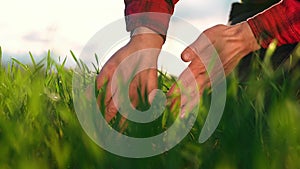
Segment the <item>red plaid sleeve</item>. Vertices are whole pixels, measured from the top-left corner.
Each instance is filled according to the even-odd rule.
[[[174,11],[174,7],[178,0],[125,0],[125,9],[126,23],[126,27],[127,31],[132,31],[136,28],[141,26],[150,28],[151,29],[155,31],[164,36],[165,36],[168,28],[170,18]]]
[[[282,0],[282,1],[269,8],[263,12],[247,20],[256,38],[261,40],[261,45],[263,48],[267,48],[269,44],[275,37],[278,41],[278,45],[289,44],[296,43],[300,41],[300,0]]]

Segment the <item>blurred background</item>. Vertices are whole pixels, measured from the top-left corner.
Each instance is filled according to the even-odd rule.
[[[72,50],[78,56],[82,49],[89,39],[100,29],[124,16],[124,2],[120,0],[116,1],[90,0],[83,1],[59,0],[29,0],[25,1],[15,0],[5,1],[1,0],[2,7],[0,11],[0,45],[2,48],[4,61],[8,61],[12,57],[25,62],[30,59],[27,57],[29,50],[35,56],[44,56],[49,49],[54,57],[70,55],[68,50]],[[195,26],[201,31],[214,25],[227,23],[231,3],[238,0],[212,0],[208,1],[200,0],[180,0],[176,6],[175,12],[175,16],[183,18]],[[73,59],[68,59],[66,65],[74,65]]]

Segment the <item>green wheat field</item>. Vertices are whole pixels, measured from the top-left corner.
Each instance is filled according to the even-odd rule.
[[[202,98],[197,120],[193,128],[183,141],[172,149],[160,155],[152,157],[139,159],[121,157],[110,153],[102,149],[89,138],[80,125],[75,112],[73,103],[72,84],[73,69],[65,67],[66,59],[58,63],[52,59],[50,52],[38,63],[30,52],[28,56],[32,63],[25,64],[13,58],[7,63],[2,62],[2,53],[0,48],[0,169],[300,169],[300,67],[295,65],[300,57],[300,47],[298,47],[285,64],[274,70],[271,63],[272,56],[275,48],[269,48],[263,60],[254,53],[252,59],[251,68],[245,81],[239,80],[237,71],[230,74],[227,79],[227,99],[224,114],[217,129],[209,140],[202,144],[198,143],[198,138],[210,105],[210,90],[206,90]],[[168,125],[164,115],[155,122],[142,128],[137,125],[128,123],[125,133],[131,132],[140,137],[144,137],[158,134],[156,128],[161,129]],[[172,78],[164,73],[160,73],[159,79],[159,88],[166,92],[172,83]],[[71,52],[69,59],[74,59],[87,74],[96,76],[99,70],[96,66],[94,72],[89,71],[79,59]],[[111,125],[117,127],[117,117]]]

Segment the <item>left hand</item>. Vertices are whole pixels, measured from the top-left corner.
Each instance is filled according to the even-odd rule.
[[[144,33],[138,35],[132,36],[129,42],[123,47],[118,50],[106,63],[97,77],[97,89],[104,91],[102,95],[99,95],[98,100],[99,107],[104,109],[105,118],[107,122],[110,122],[116,115],[120,107],[115,101],[118,100],[120,103],[124,98],[119,98],[116,93],[121,93],[119,91],[126,90],[127,83],[129,83],[129,93],[128,93],[130,101],[134,108],[137,106],[140,101],[138,90],[140,90],[141,96],[143,98],[145,98],[147,94],[150,94],[152,90],[157,89],[157,74],[156,67],[157,63],[157,59],[159,55],[160,50],[163,44],[163,39],[160,35],[151,33]],[[119,84],[114,84],[114,79],[113,78],[114,74],[117,70],[122,73],[117,74],[116,79],[120,80]],[[152,67],[152,69],[147,69],[140,72],[136,72],[136,70],[141,67]],[[124,66],[124,62],[128,61],[132,62]],[[130,76],[135,75],[131,82],[127,82],[131,79]],[[115,80],[115,83],[119,82],[119,81]],[[116,96],[116,100],[112,99]],[[132,60],[125,60],[129,58]],[[123,62],[123,66],[119,66],[122,64]],[[151,102],[150,98],[148,102]]]
[[[190,86],[191,82],[196,79],[196,83],[198,84],[198,91],[191,91],[192,95],[197,93],[197,94],[201,95],[204,89],[210,85],[210,79],[206,72],[207,67],[213,59],[213,56],[218,56],[222,64],[220,65],[214,65],[210,74],[211,78],[216,77],[218,73],[223,68],[226,75],[232,72],[242,58],[251,52],[259,49],[260,47],[257,42],[251,29],[247,22],[243,22],[233,26],[217,25],[204,31],[198,38],[198,39],[183,51],[181,57],[183,61],[187,62],[191,62],[188,67],[179,77],[178,81],[182,86],[185,90],[195,90],[195,88]],[[189,105],[190,108],[199,103],[193,103],[193,97],[191,96],[189,100],[185,95],[183,98],[171,98],[171,104],[171,112],[174,106],[178,104],[179,100],[181,100],[180,106]],[[178,93],[179,89],[175,83],[168,93],[168,97]],[[192,78],[187,76],[188,72],[189,70],[195,76]]]

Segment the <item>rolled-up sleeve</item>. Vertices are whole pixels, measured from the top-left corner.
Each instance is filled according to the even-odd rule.
[[[260,43],[263,48],[267,48],[270,42],[274,39],[278,39],[278,45],[289,44],[296,43],[300,41],[300,0],[282,0],[261,13],[247,20],[247,21],[251,28],[256,38],[260,40]]]
[[[125,0],[125,9],[126,27],[127,31],[133,31],[135,28],[143,26],[143,27],[147,27],[153,30],[162,35],[166,35],[171,15],[173,14],[175,5],[178,1],[179,0]]]

